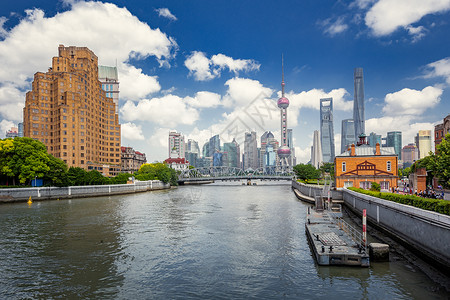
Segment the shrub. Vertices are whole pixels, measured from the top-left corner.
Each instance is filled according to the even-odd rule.
[[[390,201],[412,206],[423,209],[437,212],[443,214],[450,215],[450,201],[435,199],[422,198],[414,195],[405,195],[390,193],[383,193],[375,191],[370,191],[358,188],[350,187],[347,189],[357,192],[379,198]]]
[[[375,182],[373,182],[372,181],[370,190],[373,191],[377,191],[379,192],[381,187],[379,186],[381,185]]]

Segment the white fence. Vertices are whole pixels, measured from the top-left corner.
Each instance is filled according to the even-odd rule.
[[[12,188],[0,189],[0,202],[6,203],[7,202],[11,202],[28,200],[30,196],[34,200],[58,199],[69,198],[88,197],[97,196],[121,194],[150,191],[170,188],[170,184],[165,184],[161,181],[157,180],[152,180],[150,181],[139,181],[132,184],[99,185],[60,187],[43,187],[21,188]]]

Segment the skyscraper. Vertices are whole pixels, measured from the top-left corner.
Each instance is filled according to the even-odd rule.
[[[244,148],[245,157],[244,164],[244,170],[251,168],[252,169],[257,169],[259,164],[258,160],[257,145],[256,132],[252,132],[250,133],[245,133]]]
[[[211,137],[209,141],[209,156],[212,157],[213,157],[214,153],[220,152],[221,148],[220,142],[220,138],[219,135],[214,135],[216,136]]]
[[[419,159],[421,159],[427,156],[431,150],[431,130],[419,130],[419,131],[415,139],[416,141],[416,145],[419,150]]]
[[[315,168],[319,168],[323,161],[322,155],[322,151],[321,142],[319,136],[319,131],[317,130],[314,131],[313,140],[313,144],[311,152],[311,163]]]
[[[287,129],[287,146],[289,147],[290,151],[290,156],[288,159],[289,166],[292,167],[296,164],[295,149],[293,141],[293,130],[291,129]]]
[[[112,98],[116,108],[116,113],[118,113],[119,97],[119,87],[118,74],[117,67],[104,66],[98,65],[98,73],[99,71],[98,78],[102,85],[102,89],[106,92],[106,97]]]
[[[419,159],[419,151],[418,147],[414,144],[411,143],[403,147],[401,151],[402,155],[403,164],[403,168],[410,167],[413,163]]]
[[[188,139],[186,150],[186,152],[194,153],[198,155],[198,156],[200,155],[200,151],[199,146],[197,141],[190,139]]]
[[[356,139],[355,135],[355,131],[354,120],[352,119],[344,119],[343,121],[342,119],[341,136],[341,153],[344,153],[351,145],[355,143]]]
[[[397,154],[400,161],[402,159],[401,155],[402,143],[402,132],[396,131],[392,132],[387,132],[386,145],[388,147],[394,147],[395,153],[396,154]]]
[[[368,137],[368,140],[369,144],[371,147],[375,147],[378,142],[381,146],[382,144],[382,142],[381,135],[377,135],[377,134],[373,132],[372,131]]]
[[[168,142],[169,148],[169,158],[185,158],[185,141],[184,137],[181,133],[175,132],[169,132],[169,138]]]
[[[46,145],[49,153],[65,162],[70,166],[80,167],[88,170],[95,169],[107,176],[120,173],[121,141],[120,127],[117,110],[113,98],[107,96],[100,83],[98,73],[98,58],[91,50],[85,47],[80,47],[59,45],[58,49],[59,55],[52,58],[52,66],[46,73],[40,72],[35,73],[31,91],[27,92],[24,110],[24,135],[41,141]]]
[[[364,89],[363,68],[354,68],[354,98],[353,117],[355,129],[355,141],[356,143],[360,135],[365,133],[365,124],[364,101]]]
[[[228,167],[236,167],[236,168],[240,167],[239,164],[239,157],[237,144],[234,139],[233,142],[223,144],[223,152],[226,153],[227,153],[227,159]]]
[[[334,133],[333,124],[333,98],[325,98],[320,100],[320,130],[321,138],[322,152],[323,162],[328,162],[333,163],[335,155]]]
[[[290,149],[287,145],[287,109],[289,106],[289,100],[285,97],[284,86],[285,88],[284,75],[283,57],[282,60],[282,81],[281,85],[282,89],[282,96],[278,99],[277,104],[280,109],[281,116],[281,145],[277,152],[280,160],[280,165],[285,169],[288,165],[288,158],[290,157],[291,153]]]

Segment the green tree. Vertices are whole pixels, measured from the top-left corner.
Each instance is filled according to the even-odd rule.
[[[370,190],[373,191],[377,191],[379,192],[381,188],[380,184],[379,184],[376,182],[371,182],[371,186]]]
[[[67,174],[67,165],[60,159],[56,158],[49,154],[47,154],[49,158],[48,167],[49,165],[50,169],[45,175],[44,178],[44,182],[49,183],[54,186],[62,187],[63,186],[68,186],[69,182],[69,180]]]
[[[141,180],[160,180],[165,183],[169,183],[169,181],[171,185],[177,185],[177,178],[175,170],[174,170],[163,163],[151,163],[147,164],[143,164],[140,168],[137,175],[136,174],[136,179]]]
[[[87,171],[79,167],[70,167],[67,173],[67,174],[69,185],[74,186],[88,185]]]
[[[446,187],[450,187],[450,133],[448,133],[439,145],[436,146],[436,154],[430,156],[432,161],[431,166],[432,171],[433,169],[433,175],[439,178],[439,181]]]
[[[106,184],[109,182],[109,178],[104,177],[99,171],[95,170],[89,170],[91,171],[87,172],[86,179],[88,185],[101,185]]]
[[[119,173],[118,175],[112,178],[111,179],[111,183],[114,184],[125,184],[127,183],[129,178],[133,177],[133,175],[129,173]]]
[[[297,165],[293,167],[293,169],[295,173],[298,178],[303,180],[310,179],[318,179],[320,176],[320,171],[318,170],[313,166],[309,164],[297,164]]]
[[[319,168],[320,171],[322,176],[326,175],[324,174],[329,174],[333,179],[334,177],[334,163],[326,162],[327,163],[323,163]]]
[[[45,145],[39,141],[26,137],[17,137],[15,138],[2,140],[0,148],[0,156],[1,160],[0,165],[1,174],[13,179],[13,185],[15,185],[15,180],[18,179],[21,184],[29,183],[33,178],[43,178],[50,170],[51,158],[48,154]]]

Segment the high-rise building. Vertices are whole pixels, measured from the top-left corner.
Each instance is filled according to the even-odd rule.
[[[277,161],[277,153],[273,146],[274,145],[268,144],[265,149],[263,160],[263,168],[264,168],[266,172],[271,173],[269,172],[274,172],[276,167]]]
[[[101,171],[105,176],[114,175],[120,172],[121,142],[120,127],[116,105],[111,97],[107,97],[100,83],[98,73],[98,58],[92,51],[85,47],[80,47],[59,45],[58,49],[59,55],[52,58],[52,65],[46,73],[40,72],[35,73],[31,91],[27,92],[24,110],[24,136],[39,140],[45,144],[49,153],[56,157],[61,159],[69,166],[81,167],[88,170],[93,169]]]
[[[321,140],[319,136],[319,131],[315,129],[313,137],[313,144],[311,152],[311,163],[314,167],[318,169],[322,164],[323,162],[322,151]]]
[[[354,98],[353,117],[355,129],[355,142],[357,142],[360,135],[365,133],[365,123],[364,100],[364,89],[363,68],[354,68]]]
[[[240,167],[239,162],[239,158],[238,147],[237,143],[234,138],[233,141],[229,143],[224,143],[223,146],[223,152],[228,154],[227,155],[227,162],[228,162],[227,166],[230,167],[236,167],[236,168]]]
[[[291,151],[287,143],[287,109],[289,106],[289,100],[285,97],[285,93],[284,89],[285,85],[284,78],[284,70],[283,57],[282,60],[282,81],[281,85],[282,89],[282,93],[281,98],[278,99],[277,104],[280,109],[281,129],[281,144],[279,149],[277,150],[278,156],[280,160],[280,164],[283,168],[287,168],[289,165],[289,158],[291,154]]]
[[[219,135],[214,135],[216,136],[211,137],[209,141],[209,155],[207,156],[213,157],[214,153],[220,152],[221,150],[221,146],[220,139]]]
[[[168,147],[169,154],[169,158],[185,158],[185,140],[184,136],[180,133],[176,132],[172,131],[174,132],[169,132]]]
[[[289,159],[288,157],[288,162],[289,166],[294,167],[292,166],[296,165],[295,149],[293,141],[293,130],[291,129],[287,129],[287,145],[289,148],[291,153]]]
[[[373,132],[372,131],[368,137],[368,142],[371,147],[375,147],[378,142],[381,146],[382,144],[382,140],[381,135],[377,135],[377,134]]]
[[[334,136],[333,119],[333,98],[325,98],[320,100],[320,127],[321,141],[323,162],[330,162],[330,163],[334,162],[335,152]]]
[[[421,159],[429,155],[429,153],[431,150],[431,130],[420,130],[415,138],[415,142],[417,147],[419,151],[419,159]]]
[[[22,122],[20,123],[18,123],[18,137],[24,137],[24,126]]]
[[[344,119],[343,121],[342,119],[341,136],[341,153],[343,153],[348,150],[348,149],[351,145],[355,143],[356,139],[355,135],[355,131],[354,120],[352,119]]]
[[[196,168],[198,167],[198,161],[199,157],[197,153],[189,152],[185,152],[185,158],[189,161],[190,165]]]
[[[244,170],[246,170],[250,168],[254,170],[258,168],[259,164],[258,160],[257,145],[256,132],[253,132],[249,133],[245,133],[244,146]]]
[[[210,157],[209,154],[209,141],[206,141],[202,148],[202,157]]]
[[[195,153],[198,155],[200,155],[200,149],[197,141],[190,139],[189,138],[187,144],[186,148],[186,152]]]
[[[403,147],[401,151],[402,155],[401,155],[403,163],[403,168],[410,167],[413,163],[419,159],[419,150],[417,146],[415,144],[411,143]]]
[[[117,67],[104,66],[98,65],[98,78],[102,85],[102,89],[106,92],[106,97],[112,98],[115,105],[115,111],[118,115],[119,97],[119,84]]]
[[[395,155],[396,153],[401,161],[402,157],[401,155],[402,143],[402,132],[396,131],[392,131],[394,132],[387,132],[386,142],[386,146],[389,147],[393,147],[395,151]]]

